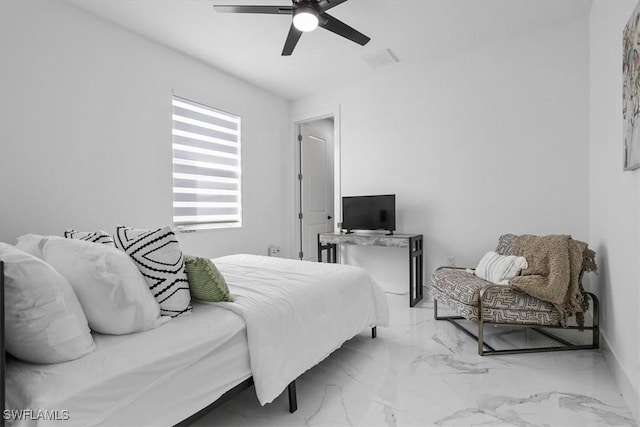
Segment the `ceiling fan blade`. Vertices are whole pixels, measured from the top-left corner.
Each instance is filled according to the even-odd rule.
[[[363,46],[367,44],[370,40],[370,38],[351,27],[341,21],[326,13],[320,13],[319,18],[319,26],[334,33],[350,40]]]
[[[292,24],[289,31],[281,56],[290,56],[292,53],[302,34],[302,31],[299,30]]]
[[[213,5],[214,9],[218,12],[227,13],[241,13],[264,14],[289,15],[293,14],[293,6],[256,6],[234,5]]]
[[[322,12],[326,11],[347,1],[348,0],[319,0],[318,2],[319,10]]]

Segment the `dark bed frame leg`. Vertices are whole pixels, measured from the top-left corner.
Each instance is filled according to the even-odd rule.
[[[290,413],[294,413],[297,409],[297,400],[296,387],[295,380],[290,383],[288,387],[289,409]]]
[[[5,332],[4,307],[4,263],[0,261],[0,330],[1,334],[0,343],[0,408],[3,411],[0,414],[0,426],[5,426],[4,412],[5,408],[5,392],[6,382],[5,378],[6,362]]]
[[[290,413],[294,413],[298,408],[297,404],[297,400],[296,385],[295,380],[288,385],[288,389],[289,409]],[[377,337],[377,327],[373,326],[371,329],[371,334],[373,340]]]

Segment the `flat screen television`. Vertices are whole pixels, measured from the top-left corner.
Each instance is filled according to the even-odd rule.
[[[389,195],[351,196],[342,198],[342,229],[350,233],[356,230],[384,230],[392,234],[396,227],[395,220],[395,194]]]

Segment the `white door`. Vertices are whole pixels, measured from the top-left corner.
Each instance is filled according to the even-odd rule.
[[[333,161],[333,147],[331,135],[326,135],[326,133],[316,130],[317,134],[325,134],[328,138],[313,135],[314,127],[310,125],[302,124],[301,129],[300,151],[301,155],[301,239],[302,260],[317,261],[317,233],[334,230]],[[331,121],[331,134],[334,130]]]

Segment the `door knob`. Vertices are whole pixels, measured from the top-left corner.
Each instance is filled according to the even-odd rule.
[[[333,219],[334,218],[330,215],[328,215],[327,218],[329,220]]]

